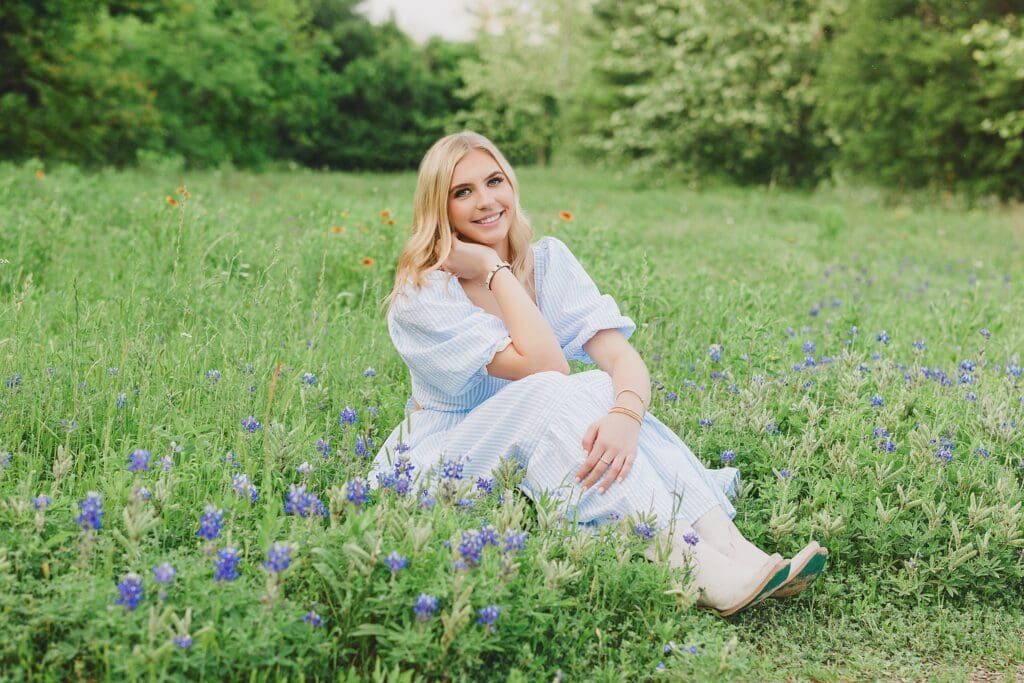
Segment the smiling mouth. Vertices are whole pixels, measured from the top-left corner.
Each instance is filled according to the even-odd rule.
[[[474,223],[480,225],[491,225],[495,223],[506,213],[503,209],[502,211],[492,214],[481,219],[472,221]]]

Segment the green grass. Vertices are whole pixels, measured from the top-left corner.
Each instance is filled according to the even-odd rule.
[[[390,493],[359,510],[345,500],[345,482],[368,472],[369,462],[352,454],[357,436],[380,442],[403,415],[409,378],[388,338],[381,307],[411,215],[412,175],[188,172],[172,167],[92,174],[61,167],[38,179],[35,166],[0,166],[0,380],[0,452],[12,453],[0,481],[0,680],[156,678],[550,680],[563,671],[566,680],[1019,679],[1024,652],[1023,380],[1016,373],[1024,340],[1024,217],[1019,208],[944,206],[923,196],[899,205],[850,189],[804,194],[753,189],[666,187],[581,168],[521,170],[524,204],[538,234],[563,238],[597,281],[640,326],[632,339],[657,381],[652,410],[712,466],[730,449],[745,478],[737,522],[762,547],[791,554],[812,536],[831,548],[830,570],[805,596],[767,605],[727,622],[691,607],[682,577],[641,559],[642,542],[626,528],[606,527],[595,540],[566,529],[545,501],[534,505],[517,494],[481,497],[472,511],[441,502],[430,511]],[[523,552],[504,558],[492,547],[469,573],[452,569],[453,547],[482,521],[531,534]],[[282,503],[304,460],[317,466],[308,485],[330,510],[328,519],[286,516]],[[74,522],[87,491],[102,492],[106,514],[100,532],[84,534]],[[243,553],[238,581],[216,583],[210,553],[232,544]],[[259,566],[273,541],[294,543],[292,566],[276,580]],[[146,599],[134,612],[113,604],[127,572],[143,576]],[[208,546],[194,534],[206,504],[225,509],[224,532]],[[127,455],[139,447],[174,459],[170,470],[129,473]],[[411,606],[421,591],[440,598],[433,619],[417,624]],[[178,571],[162,602],[150,568],[164,561]],[[259,487],[259,501],[249,506],[230,487],[239,472]],[[476,624],[476,610],[491,603],[503,609],[493,633]],[[393,549],[410,558],[409,567],[392,577],[382,560]],[[336,420],[348,405],[359,412],[360,423],[343,430]],[[949,464],[935,457],[941,437],[955,444]],[[959,384],[961,361],[975,362],[971,384]],[[880,449],[876,426],[889,431],[895,450]],[[42,493],[54,502],[37,514],[29,500]],[[333,454],[324,460],[313,445],[329,436]],[[253,435],[239,425],[250,414],[263,424]],[[312,608],[326,621],[319,629],[302,620]],[[194,644],[184,651],[171,640],[188,632]]]

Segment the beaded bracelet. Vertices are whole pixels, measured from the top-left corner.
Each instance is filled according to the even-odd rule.
[[[508,262],[504,261],[496,265],[487,275],[484,284],[488,290],[491,290],[491,283],[493,278],[497,273],[500,269],[507,268],[511,273],[511,266]]]

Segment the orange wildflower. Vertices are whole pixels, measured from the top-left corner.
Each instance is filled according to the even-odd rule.
[[[392,218],[390,209],[386,208],[380,211],[380,217],[382,221],[386,222]]]
[[[35,177],[39,180],[44,180],[46,176],[44,171],[42,169],[38,169],[35,173]]]
[[[173,206],[178,206],[178,202],[177,201],[173,196],[169,195],[168,195],[165,200],[168,205]]]
[[[183,195],[187,192],[183,186],[179,186],[176,191],[177,191],[177,194],[182,195]]]
[[[363,266],[369,267],[374,265],[375,261],[372,257],[364,257],[361,262]]]
[[[564,221],[570,222],[574,219],[572,212],[565,210],[559,211],[559,217]]]
[[[342,226],[335,225],[330,228],[330,231],[334,234],[345,234],[346,228]]]

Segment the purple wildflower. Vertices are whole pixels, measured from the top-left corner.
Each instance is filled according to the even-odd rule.
[[[324,622],[321,616],[315,611],[312,610],[305,615],[302,620],[308,623],[313,627],[320,627],[324,625]]]
[[[52,498],[48,495],[42,494],[32,498],[31,501],[35,510],[40,511],[45,510],[52,502]]]
[[[422,509],[430,510],[434,508],[436,504],[436,499],[427,489],[421,489],[419,496],[419,504]]]
[[[490,605],[479,609],[477,624],[487,626],[493,626],[500,615],[501,609],[498,605]]]
[[[876,340],[881,343],[888,344],[891,338],[887,332],[883,330],[876,336]]]
[[[172,582],[176,574],[174,567],[168,563],[163,563],[152,568],[154,579],[157,583],[167,585]]]
[[[76,518],[76,522],[85,530],[93,529],[100,530],[102,523],[102,517],[106,514],[103,510],[102,496],[98,493],[93,491],[89,491],[84,499],[79,501],[80,515]]]
[[[634,525],[634,533],[639,537],[643,539],[649,539],[654,538],[655,532],[651,525],[645,522],[639,522]]]
[[[735,459],[736,455],[734,451],[730,450],[726,450],[720,455],[720,460],[723,464],[727,464],[732,463]]]
[[[175,637],[173,642],[181,649],[185,650],[190,648],[193,643],[193,639],[188,634],[176,637]]]
[[[869,399],[871,406],[876,407],[880,407],[884,406],[884,398],[879,394],[873,394]]]
[[[700,427],[709,429],[713,426],[714,422],[711,418],[700,418],[699,423]]]
[[[318,379],[314,374],[308,372],[304,372],[302,376],[302,381],[306,384],[310,386],[316,386]]]
[[[363,375],[366,378],[371,378],[377,375],[376,369],[369,367],[364,370]]]
[[[986,339],[989,339],[991,336],[991,332],[986,328],[981,328],[978,333]]]
[[[464,465],[461,459],[446,459],[443,464],[441,474],[442,479],[454,480],[461,480],[463,477],[463,471]]]
[[[475,499],[462,497],[456,500],[456,506],[464,509],[474,508],[476,503]]]
[[[117,395],[115,403],[117,411],[125,408],[127,400],[127,394],[123,392]]]
[[[350,424],[354,424],[358,419],[358,415],[356,411],[350,407],[345,407],[341,412],[337,422],[343,426]]]
[[[709,347],[708,353],[711,359],[714,363],[720,362],[722,347],[720,344],[714,344]]]
[[[224,511],[210,504],[205,507],[204,513],[200,517],[199,528],[195,534],[208,540],[212,540],[220,536],[223,525]]]
[[[384,560],[390,571],[394,574],[408,566],[408,559],[400,554],[396,551],[392,551]]]
[[[20,386],[22,383],[22,377],[19,372],[7,378],[6,383],[7,388],[14,388]]]
[[[374,445],[371,437],[367,436],[365,439],[361,436],[356,436],[354,451],[356,456],[363,457],[368,457],[374,447]]]
[[[488,495],[493,493],[495,482],[493,478],[478,477],[475,487],[480,491]]]
[[[225,548],[217,552],[217,558],[214,562],[215,568],[215,580],[220,581],[231,582],[238,578],[239,574],[237,567],[241,558],[239,551],[234,548]]]
[[[665,398],[668,401],[675,401],[678,399],[678,395],[674,392],[670,391],[666,393]]]
[[[129,460],[128,471],[135,472],[150,470],[150,459],[151,455],[150,451],[143,449],[136,449],[128,456]]]
[[[291,547],[285,543],[275,542],[266,553],[267,560],[261,565],[270,572],[278,573],[284,571],[289,567],[291,560]]]
[[[257,419],[253,416],[248,416],[241,420],[241,427],[251,433],[255,433],[256,431],[260,429],[261,425]]]
[[[117,587],[120,594],[116,600],[116,604],[123,605],[126,611],[132,611],[137,608],[144,598],[144,590],[142,581],[142,577],[134,573],[128,573]]]
[[[240,497],[244,499],[248,498],[250,504],[255,503],[258,499],[258,489],[250,481],[248,475],[242,473],[234,475],[232,482],[232,488]]]
[[[308,462],[304,462],[296,467],[296,471],[303,475],[304,478],[308,479],[315,470],[315,467]]]
[[[346,483],[346,496],[349,501],[358,508],[365,504],[368,498],[369,487],[366,481],[362,477],[357,477]]]
[[[321,454],[325,460],[329,458],[331,451],[330,438],[320,438],[317,442],[315,447],[317,452]]]
[[[417,598],[414,604],[413,609],[419,621],[426,621],[432,617],[434,612],[438,607],[438,598],[424,593],[421,593]]]
[[[687,544],[691,546],[695,546],[700,541],[699,537],[696,533],[691,531],[683,535],[682,540]]]
[[[222,376],[220,371],[215,369],[210,370],[206,371],[205,376],[206,379],[215,384],[219,382]]]
[[[788,481],[795,477],[796,475],[795,471],[792,471],[788,469],[783,469],[778,472],[778,476],[784,481]]]
[[[802,346],[802,350],[804,354],[814,354],[816,351],[816,346],[815,342],[811,341],[805,341]]]
[[[484,545],[481,540],[479,532],[475,530],[471,530],[462,532],[462,541],[458,547],[458,551],[467,565],[474,566],[479,563]]]
[[[294,514],[304,518],[314,515],[327,516],[328,512],[322,502],[316,494],[311,492],[307,492],[307,488],[305,484],[296,485],[292,484],[286,498],[284,506],[284,510],[286,514]]]
[[[496,528],[490,524],[482,524],[479,534],[480,541],[483,546],[490,545],[497,546],[500,539]]]

